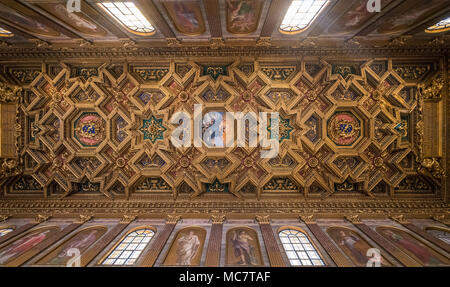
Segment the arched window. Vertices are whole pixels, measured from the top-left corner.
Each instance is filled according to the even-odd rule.
[[[430,33],[439,33],[444,32],[450,30],[450,17],[449,17],[445,19],[444,19],[432,26],[428,27],[425,31],[425,32]]]
[[[130,32],[139,35],[146,36],[155,34],[155,29],[150,23],[140,10],[133,2],[127,1],[121,2],[108,2],[96,3],[118,22],[126,28]]]
[[[294,266],[324,266],[325,264],[319,253],[314,246],[305,233],[295,229],[284,229],[279,232],[279,237],[282,243],[287,256],[291,265]]]
[[[0,231],[0,237],[5,235],[14,230],[12,229],[14,228],[1,228]]]
[[[293,0],[284,17],[282,22],[280,26],[280,32],[285,33],[299,33],[303,31],[309,27],[309,26],[321,12],[328,2],[328,0]]]
[[[127,234],[113,250],[109,254],[106,258],[101,264],[104,265],[134,265],[136,261],[139,257],[144,249],[148,244],[153,237],[155,233],[152,229],[146,228],[135,230]]]

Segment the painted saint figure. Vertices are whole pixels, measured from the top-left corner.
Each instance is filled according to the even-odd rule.
[[[176,253],[177,256],[176,265],[192,265],[192,263],[191,263],[193,259],[197,254],[199,249],[200,243],[200,241],[197,235],[195,235],[193,231],[191,231],[187,234],[183,234],[177,241],[178,245]]]
[[[47,229],[40,232],[34,232],[16,241],[7,248],[0,252],[0,264],[4,264],[8,263],[11,259],[28,251],[43,241],[51,230]]]
[[[236,231],[235,229],[231,241],[234,251],[234,255],[240,259],[238,264],[243,265],[257,265],[256,259],[254,253],[254,247],[252,246],[250,241],[253,241],[253,238],[247,234],[245,230]]]
[[[349,232],[348,234],[346,233],[342,230],[341,229],[339,233],[341,241],[340,240],[339,245],[344,246],[348,249],[359,264],[364,265],[367,263],[368,259],[366,256],[365,252],[362,251],[357,245],[360,240],[361,239],[356,236],[355,236]]]

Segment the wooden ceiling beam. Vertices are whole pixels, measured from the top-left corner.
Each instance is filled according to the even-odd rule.
[[[25,3],[21,1],[6,0],[2,0],[2,4],[3,4],[15,10],[29,11],[35,14],[41,23],[48,26],[53,29],[70,38],[77,39],[83,38],[78,34],[74,32],[59,24],[52,19],[45,16],[39,11],[37,11],[36,7],[29,3]]]
[[[148,17],[148,19],[155,27],[158,30],[167,38],[176,38],[176,36],[174,32],[173,32],[168,24],[161,14],[156,6],[153,2],[152,0],[137,0],[136,4],[139,6]]]
[[[87,15],[91,17],[95,22],[99,24],[105,28],[111,33],[117,37],[120,38],[126,38],[129,36],[120,29],[113,23],[113,19],[108,17],[103,13],[91,6],[91,4],[84,0],[81,1],[83,1],[82,5],[83,9]],[[92,5],[96,5],[93,2]]]
[[[283,19],[282,19],[286,13],[292,1],[284,0],[272,0],[263,26],[259,37],[271,37],[272,34],[279,25]]]
[[[413,26],[409,30],[405,31],[402,35],[410,35],[421,34],[429,27],[448,17],[450,17],[450,8],[447,8],[429,17],[423,21]],[[426,35],[435,36],[439,35],[441,34],[435,33],[436,34],[431,33]]]
[[[1,27],[11,32],[15,35],[20,36],[27,39],[31,40],[36,39],[42,39],[25,31],[19,27],[14,26],[10,23],[2,19],[0,19],[0,27]],[[0,40],[14,40],[14,36],[12,37],[0,37]]]
[[[219,1],[217,0],[203,0],[203,3],[205,8],[207,19],[209,25],[210,33],[212,38],[218,38],[222,37],[222,31],[220,15],[219,6]]]

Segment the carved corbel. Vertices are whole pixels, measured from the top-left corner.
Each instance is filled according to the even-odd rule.
[[[37,214],[35,217],[35,222],[37,223],[41,223],[46,221],[51,218],[51,215],[47,215]]]
[[[0,82],[0,103],[15,103],[19,101],[20,95],[22,88],[18,86],[9,84],[8,83]]]
[[[219,37],[220,38],[212,38],[210,42],[210,48],[213,49],[218,49],[225,46],[225,43],[223,39]]]
[[[10,216],[6,215],[0,215],[0,222],[6,221]]]
[[[406,219],[404,215],[398,215],[396,216],[390,216],[390,220],[391,219],[401,224],[404,224],[409,223]]]
[[[226,219],[225,215],[212,215],[211,218],[212,223],[215,224],[222,224]]]
[[[420,162],[420,166],[418,168],[418,172],[421,174],[432,177],[433,178],[438,181],[445,177],[445,171],[442,166],[439,159],[435,158],[425,158]]]
[[[312,215],[301,215],[300,214],[299,219],[302,221],[307,224],[315,224],[315,220],[314,215],[310,214]]]
[[[256,214],[255,218],[258,222],[260,224],[270,224],[270,216],[268,215],[263,216],[257,215]]]
[[[76,222],[82,224],[83,224],[91,220],[94,217],[91,215],[85,215],[81,214],[80,213],[79,218]]]
[[[444,81],[442,76],[440,73],[427,85],[420,85],[420,90],[424,100],[435,99],[441,99],[442,95],[441,96],[441,92],[444,86]]]
[[[121,219],[120,223],[123,223],[128,224],[134,221],[137,217],[138,216],[132,215],[123,215],[122,219]]]
[[[359,224],[363,223],[359,217],[359,215],[348,215],[344,217],[345,219],[353,224]]]
[[[272,45],[271,38],[269,37],[262,37],[257,40],[256,45],[258,47],[271,47]]]
[[[446,225],[448,225],[448,220],[447,220],[445,215],[441,214],[442,215],[432,215],[431,218],[436,221]]]
[[[166,222],[166,224],[176,224],[181,218],[181,216],[179,215],[167,215]]]
[[[167,38],[167,45],[170,46],[181,46],[181,42],[178,39],[174,38]]]

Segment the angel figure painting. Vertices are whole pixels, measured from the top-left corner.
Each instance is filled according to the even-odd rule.
[[[230,33],[241,34],[251,33],[255,31],[258,25],[259,18],[263,4],[261,0],[227,0],[227,28]]]
[[[444,266],[450,264],[450,261],[446,258],[433,250],[424,244],[420,242],[408,233],[399,229],[390,227],[376,227],[377,232],[390,241],[397,247],[417,261],[425,266]]]
[[[0,251],[0,265],[6,265],[12,261],[19,256],[24,254],[32,249],[37,246],[56,231],[59,228],[55,227],[46,227],[42,228],[29,232],[28,234],[8,245]]]
[[[366,254],[369,249],[373,247],[366,241],[357,233],[349,229],[342,227],[330,227],[327,231],[330,236],[335,242],[342,250],[352,261],[356,266],[361,267],[365,267],[369,259],[369,258]],[[381,266],[388,266],[390,265],[382,256],[381,261]]]
[[[200,263],[203,247],[204,241],[206,236],[206,232],[203,228],[197,227],[188,227],[179,231],[176,236],[168,253],[164,262],[164,265],[177,266],[196,266],[200,265]]]
[[[262,265],[261,252],[260,254],[259,244],[256,232],[252,229],[245,227],[239,227],[231,229],[227,233],[227,250],[226,265],[232,265],[255,266]]]
[[[56,248],[46,256],[39,261],[38,264],[48,265],[52,265],[65,266],[69,260],[74,257],[69,250],[75,248],[79,250],[81,255],[95,242],[106,232],[106,228],[102,227],[93,227],[81,231],[77,233],[65,242]]]

